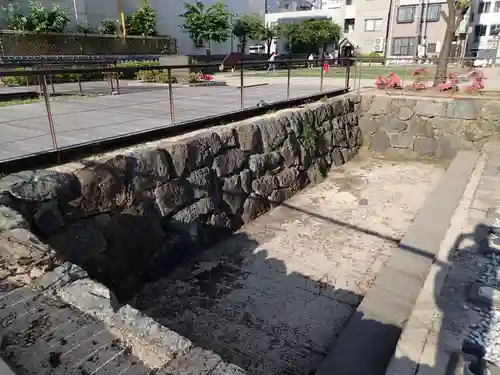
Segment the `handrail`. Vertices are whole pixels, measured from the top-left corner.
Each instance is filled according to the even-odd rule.
[[[221,65],[221,61],[216,63],[198,64],[170,65],[147,66],[135,67],[115,67],[93,68],[81,68],[59,69],[42,69],[22,71],[0,71],[0,76],[37,76],[45,74],[84,73],[118,73],[123,72],[134,73],[138,71],[149,70],[159,70],[195,68],[202,68],[217,67]],[[255,61],[240,61],[234,65],[242,64],[245,66],[257,66],[269,64],[269,60]],[[275,61],[274,63],[286,64],[287,66],[294,63],[304,63],[308,61],[307,59],[289,59],[285,60]],[[313,59],[312,62],[320,62],[324,59]],[[337,60],[345,60],[344,58],[340,58]]]

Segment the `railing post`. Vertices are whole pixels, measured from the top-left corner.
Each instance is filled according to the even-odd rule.
[[[119,74],[119,72],[115,72],[116,76],[116,81],[117,93],[120,94],[119,77],[120,72]],[[117,67],[117,63],[115,61],[114,67],[115,65],[115,69]]]
[[[350,66],[351,62],[350,58],[346,58],[346,79],[345,86],[346,90],[349,90],[350,80]]]
[[[52,79],[52,75],[50,73],[49,75],[49,79],[52,89],[52,93],[55,94],[55,87]]]
[[[243,60],[240,60],[240,107],[242,111],[244,108],[244,64]]]
[[[83,90],[80,78],[80,75],[81,74],[77,73],[77,80],[79,88],[80,93],[83,94]]]
[[[287,63],[287,100],[290,100],[290,90],[291,72],[291,54],[289,54],[289,60]]]
[[[53,148],[56,152],[58,149],[57,141],[56,137],[54,125],[52,114],[50,106],[50,97],[48,91],[45,73],[39,76],[39,79],[42,87],[42,91],[46,108],[49,125],[50,132],[52,140],[53,146]]]
[[[324,92],[323,91],[324,72],[324,68],[325,60],[324,51],[322,54],[321,64],[320,69],[321,69],[320,74],[320,93]]]
[[[174,100],[172,82],[172,75],[171,68],[168,68],[167,71],[168,80],[169,98],[170,109],[171,121],[171,125],[175,125],[175,121],[174,104]]]

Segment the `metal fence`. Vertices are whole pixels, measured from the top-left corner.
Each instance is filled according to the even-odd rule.
[[[0,33],[0,58],[11,56],[39,56],[50,55],[54,56],[61,55],[67,56],[72,55],[124,55],[173,54],[177,52],[176,40],[167,36],[155,37],[131,36],[122,37],[115,35],[85,34],[63,34],[55,33],[39,34],[27,32],[21,32],[1,30]]]
[[[270,64],[266,61],[239,62],[232,66],[209,64],[158,66],[151,62],[141,66],[136,65],[88,69],[9,70],[0,71],[0,80],[15,83],[0,88],[0,134],[0,162],[40,153],[71,148],[80,145],[97,143],[113,138],[176,126],[271,105],[290,100],[300,100],[342,92],[349,89],[352,79],[349,66],[332,67],[335,71],[335,77],[327,78],[329,73],[320,68],[324,61],[290,60]],[[221,70],[218,74],[202,77],[198,71]]]
[[[455,78],[458,83],[467,81],[471,71],[481,72],[484,76],[485,90],[496,91],[500,90],[500,67],[495,67],[495,60],[486,60],[473,57],[457,58],[451,58],[446,60],[446,75],[437,77],[437,61],[424,59],[410,58],[403,59],[399,58],[381,58],[372,57],[368,58],[351,58],[352,66],[351,72],[352,80],[352,89],[359,90],[377,87],[377,82],[380,82],[379,78],[386,79],[391,75],[396,77],[399,82],[399,92],[403,94],[415,89],[432,88],[435,82],[451,84]],[[398,90],[392,90],[392,94],[396,94]]]

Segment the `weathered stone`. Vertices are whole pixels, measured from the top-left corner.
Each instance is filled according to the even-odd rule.
[[[378,131],[378,132],[374,134],[371,140],[371,149],[376,152],[384,152],[391,147],[389,138],[385,132],[383,131]]]
[[[196,199],[213,195],[215,188],[213,171],[210,168],[206,167],[195,171],[190,174],[186,179],[191,185],[191,190],[193,193],[193,198]]]
[[[252,172],[248,169],[246,169],[240,172],[241,184],[243,191],[249,194],[253,192],[252,187]]]
[[[437,133],[437,134],[442,135],[449,135],[447,134],[453,135],[460,136],[465,130],[468,120],[458,119],[452,119],[440,117],[435,117],[431,119],[432,125]]]
[[[332,121],[328,120],[326,121],[325,121],[321,124],[321,128],[325,130],[325,132],[327,131],[331,131],[333,130],[333,126]]]
[[[222,193],[223,195],[223,201],[228,205],[230,209],[232,214],[236,214],[242,207],[247,195],[243,190],[241,186],[241,180],[239,175],[235,175],[224,180]]]
[[[414,140],[414,151],[418,153],[416,154],[430,156],[434,155],[437,147],[437,143],[435,139],[431,138],[417,137]]]
[[[347,135],[345,127],[344,127],[336,129],[333,133],[333,146],[336,147],[346,147],[348,146],[347,139]]]
[[[472,120],[477,118],[477,114],[476,109],[472,100],[465,99],[465,100],[458,99],[454,99],[448,103],[447,111],[445,116],[449,118],[464,119],[468,119]]]
[[[334,147],[333,142],[333,132],[331,131],[327,131],[321,136],[320,140],[322,148],[324,148],[325,151],[331,151],[333,148]]]
[[[81,198],[74,202],[80,212],[87,213],[101,212],[108,211],[125,204],[127,199],[125,182],[128,175],[130,175],[130,158],[120,155],[104,162],[90,166],[76,172],[75,174],[79,181],[81,192]]]
[[[251,155],[249,159],[249,168],[255,175],[259,176],[263,174],[268,170],[271,170],[275,168],[280,166],[281,162],[281,157],[278,153],[274,152],[270,152],[270,153]]]
[[[222,212],[218,213],[213,213],[207,223],[208,225],[213,226],[217,228],[223,228],[231,230],[232,229],[232,225],[231,220],[226,213]]]
[[[409,107],[405,106],[401,106],[396,114],[396,117],[400,120],[405,121],[411,119],[414,114],[413,109]]]
[[[160,211],[163,216],[167,216],[181,207],[193,201],[194,199],[194,193],[191,187],[187,181],[182,179],[175,179],[164,185],[158,187],[155,191],[156,202]]]
[[[285,127],[279,119],[271,118],[263,119],[257,124],[261,132],[263,143],[264,148],[264,152],[270,152],[276,150],[285,140],[287,136],[287,132]]]
[[[238,147],[238,145],[236,133],[234,129],[229,129],[222,131],[218,132],[218,134],[222,143],[223,147],[227,149],[228,148]]]
[[[332,163],[332,165],[337,167],[343,164],[344,164],[344,160],[343,155],[340,149],[339,148],[335,148],[331,153],[330,155]]]
[[[246,154],[242,151],[238,149],[230,149],[227,153],[215,157],[213,164],[213,168],[216,172],[218,177],[224,177],[230,175],[239,171],[245,164],[247,160]]]
[[[289,167],[295,165],[297,165],[300,161],[300,145],[294,133],[288,135],[288,137],[283,144],[281,148],[280,153],[283,159],[283,163],[285,167]]]
[[[391,118],[387,123],[381,126],[383,129],[390,133],[395,133],[402,132],[407,129],[408,124],[396,118]]]
[[[486,101],[482,106],[481,111],[480,109],[479,116],[482,118],[486,120],[493,121],[499,121],[500,119],[500,106],[497,101]]]
[[[3,231],[18,228],[24,228],[28,229],[29,225],[21,213],[9,207],[4,206],[0,205],[0,232]]]
[[[291,198],[297,191],[297,189],[293,187],[287,187],[281,189],[275,190],[270,194],[269,199],[269,200],[272,206],[274,206],[278,205]]]
[[[289,187],[293,185],[292,184],[296,183],[299,176],[299,172],[297,168],[287,168],[277,174],[276,175],[277,180],[278,182],[278,186],[281,188]]]
[[[310,166],[313,160],[313,156],[314,150],[307,148],[302,145],[300,147],[300,156],[301,154],[300,166],[306,169]]]
[[[261,153],[263,149],[262,141],[261,132],[258,126],[256,125],[243,122],[235,128],[237,134],[239,145],[241,150],[248,152]]]
[[[205,215],[211,213],[215,210],[215,206],[213,200],[209,197],[203,198],[189,206],[183,209],[176,214],[172,218],[172,223],[182,223],[187,224],[195,222],[200,216]]]
[[[50,272],[46,273],[37,281],[36,286],[37,287],[43,290],[51,289],[52,290],[57,290],[74,281],[86,278],[88,277],[88,273],[77,265],[70,262],[65,262]]]
[[[391,101],[390,97],[375,95],[377,96],[373,96],[369,107],[369,112],[374,115],[382,115],[386,114]]]
[[[272,192],[274,190],[278,188],[278,180],[276,176],[270,175],[265,175],[253,181],[252,186],[254,192],[262,196],[269,196]]]
[[[374,134],[379,130],[381,126],[381,122],[376,120],[376,118],[372,116],[367,113],[365,113],[359,117],[359,127],[367,134]]]
[[[107,242],[103,233],[98,223],[92,218],[85,218],[74,222],[68,226],[62,231],[48,238],[47,241],[54,249],[59,254],[65,259],[82,266],[88,259],[93,257],[106,251]],[[141,236],[135,241],[141,241]]]
[[[500,291],[496,288],[490,286],[473,283],[469,290],[468,297],[470,301],[477,305],[489,307],[500,308]]]
[[[15,197],[22,200],[39,202],[48,200],[57,199],[61,197],[65,197],[70,199],[74,198],[76,180],[73,174],[63,173],[45,170],[40,170],[38,171],[31,171],[31,173],[26,176],[27,178],[14,184],[10,188],[10,193]]]
[[[342,148],[341,151],[344,161],[346,162],[350,160],[355,156],[355,152],[351,149],[347,148]]]
[[[188,158],[191,171],[195,169],[201,168],[207,166],[211,166],[214,158],[222,149],[222,143],[219,136],[215,133],[206,133],[197,135],[189,140],[190,144]]]
[[[466,124],[464,138],[471,142],[476,142],[481,140],[486,139],[493,135],[495,130],[493,125],[489,121],[481,120],[468,120]]]
[[[418,116],[414,116],[409,122],[408,133],[413,136],[426,137],[434,137],[434,130],[432,126],[431,120],[425,120]]]
[[[455,157],[459,150],[465,148],[464,142],[457,136],[453,135],[445,135],[437,138],[437,146],[435,156],[440,159],[447,159],[451,160]]]
[[[34,221],[38,229],[45,235],[49,235],[55,232],[64,226],[64,221],[63,217],[59,208],[58,201],[54,200],[39,203],[37,208],[33,216]]]
[[[413,137],[411,134],[405,133],[392,133],[394,134],[390,134],[389,133],[391,146],[395,148],[413,149]]]
[[[169,144],[163,146],[168,152],[170,154],[172,163],[175,173],[176,177],[181,177],[185,175],[189,172],[188,159],[189,151],[189,147],[188,143],[184,142],[177,142]]]
[[[154,149],[135,153],[130,155],[132,158],[132,173],[131,190],[136,194],[142,191],[155,188],[159,185],[166,183],[176,174],[171,163],[170,155],[164,149]]]
[[[253,193],[245,200],[244,207],[242,217],[243,221],[246,223],[254,219],[267,211],[268,211],[268,204],[264,198]]]
[[[414,111],[415,115],[421,116],[434,117],[445,117],[447,109],[447,102],[443,101],[418,100],[414,107]]]

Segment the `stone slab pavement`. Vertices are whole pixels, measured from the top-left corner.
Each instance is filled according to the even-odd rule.
[[[168,87],[161,89],[142,90],[121,95],[92,97],[67,100],[55,100],[50,103],[58,147],[65,147],[163,127],[172,126]],[[21,105],[0,107],[0,161],[29,154],[52,150],[53,146],[46,109],[44,103],[33,103]],[[175,124],[237,111],[241,109],[240,90],[234,87],[177,87],[173,88]],[[264,86],[244,88],[244,108],[255,107],[261,99],[269,103],[286,99],[286,84],[272,84]],[[290,92],[291,99],[319,93],[319,86],[305,84],[293,86]]]

